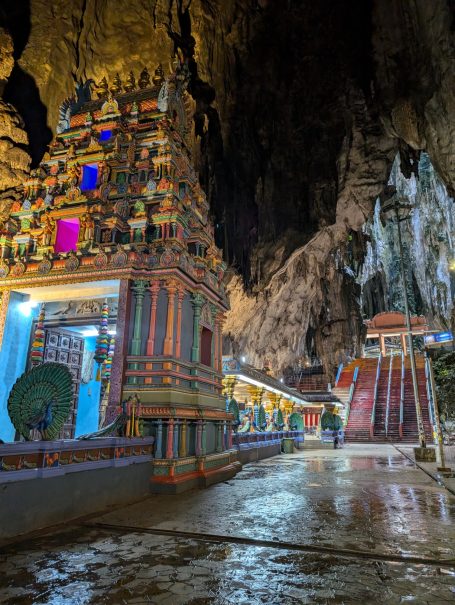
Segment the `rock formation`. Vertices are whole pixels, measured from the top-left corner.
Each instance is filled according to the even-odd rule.
[[[75,82],[106,77],[111,84],[117,72],[125,82],[131,70],[136,80],[144,64],[151,70],[160,62],[168,74],[172,53],[187,61],[191,75],[189,89],[195,100],[195,129],[199,144],[195,159],[215,217],[216,237],[232,267],[231,306],[225,329],[228,344],[258,364],[269,355],[282,369],[304,356],[320,356],[330,372],[347,350],[358,354],[362,331],[362,295],[370,296],[363,261],[370,265],[368,239],[384,235],[365,225],[374,215],[375,201],[388,181],[397,152],[403,179],[418,178],[418,159],[424,149],[450,194],[454,191],[454,51],[449,0],[381,0],[274,2],[267,0],[240,0],[236,3],[219,0],[116,0],[115,4],[107,0],[31,0],[27,4],[5,0],[1,10],[14,41],[16,63],[4,96],[18,108],[26,124],[35,165],[39,160],[58,120],[58,104],[74,90]],[[445,301],[437,302],[428,291],[435,314],[442,321],[449,309]]]
[[[13,43],[10,35],[4,29],[0,29],[0,221],[5,217],[14,198],[14,190],[27,176],[30,165],[30,157],[26,150],[28,140],[22,119],[12,105],[4,101],[1,96],[12,71],[14,63],[13,54]]]

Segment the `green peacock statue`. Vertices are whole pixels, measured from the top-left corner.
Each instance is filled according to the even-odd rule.
[[[278,427],[279,427],[281,431],[284,424],[284,421],[283,414],[281,409],[279,409],[277,415],[277,420],[276,420]]]
[[[262,430],[264,430],[267,424],[266,414],[264,406],[262,404],[259,406],[258,415],[258,427]]]
[[[321,415],[321,429],[326,430],[337,431],[342,429],[342,422],[341,418],[337,415],[327,410]]]
[[[8,401],[8,413],[15,428],[26,440],[30,440],[30,433],[34,430],[39,431],[43,440],[51,440],[57,438],[69,415],[74,395],[73,390],[72,377],[67,367],[57,363],[46,363],[35,367],[18,378],[10,393]]]
[[[289,423],[291,430],[303,431],[304,429],[304,423],[302,415],[298,413],[295,412],[290,415],[289,419]]]

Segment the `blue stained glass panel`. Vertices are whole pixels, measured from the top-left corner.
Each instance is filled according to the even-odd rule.
[[[83,166],[83,173],[81,185],[81,191],[88,190],[92,190],[96,188],[98,173],[98,168],[97,164],[87,164]]]

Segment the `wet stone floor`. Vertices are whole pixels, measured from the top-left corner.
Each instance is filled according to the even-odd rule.
[[[391,446],[350,446],[338,451],[322,450],[280,456],[247,466],[236,478],[203,491],[194,491],[178,496],[154,496],[140,503],[98,516],[83,524],[75,523],[62,530],[8,546],[0,550],[0,604],[86,605],[161,604],[171,605],[240,604],[250,605],[351,604],[439,604],[455,602],[455,581],[454,540],[455,498],[416,467]]]

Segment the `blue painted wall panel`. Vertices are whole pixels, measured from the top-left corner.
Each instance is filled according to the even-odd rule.
[[[12,291],[8,310],[2,347],[0,351],[0,439],[6,442],[14,440],[15,430],[9,418],[7,410],[7,402],[10,391],[18,377],[25,371],[27,363],[27,355],[30,342],[30,336],[33,319],[33,312],[28,318],[21,310],[21,303],[26,302],[28,297]],[[38,310],[34,310],[35,315]]]
[[[101,389],[101,381],[96,381],[96,375],[98,366],[95,361],[93,368],[91,382],[85,384],[81,382],[80,387],[76,422],[75,437],[98,430],[99,414],[99,408]],[[96,336],[85,338],[84,345],[86,351],[95,351],[96,345]]]

